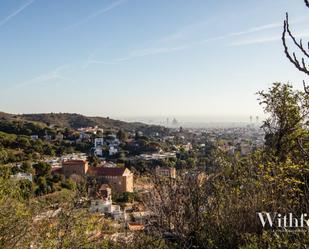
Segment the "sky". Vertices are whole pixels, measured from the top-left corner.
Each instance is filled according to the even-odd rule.
[[[291,82],[297,88],[301,88],[304,76],[292,66],[284,56],[281,42],[282,22],[288,10],[292,28],[297,36],[309,39],[309,10],[305,8],[302,0],[221,0],[148,0],[1,0],[0,8],[0,111],[15,113],[69,112],[95,116],[105,116],[121,118],[132,117],[175,117],[189,119],[218,121],[222,120],[239,121],[248,120],[250,115],[263,115],[262,109],[258,104],[256,92],[270,87],[273,82]]]

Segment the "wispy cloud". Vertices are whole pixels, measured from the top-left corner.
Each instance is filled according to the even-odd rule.
[[[120,0],[113,3],[106,7],[102,8],[81,20],[65,28],[64,30],[69,30],[76,27],[86,23],[91,20],[105,13],[110,11],[127,1],[128,0]]]
[[[269,24],[258,26],[253,27],[246,30],[236,32],[232,32],[224,35],[211,37],[204,40],[199,43],[207,43],[213,41],[222,40],[230,38],[243,36],[256,33],[267,30],[281,27],[282,25],[282,23],[271,23]]]
[[[228,46],[240,46],[247,45],[260,44],[272,42],[279,41],[281,39],[280,36],[276,36],[270,35],[272,36],[264,37],[260,37],[252,39],[247,39],[230,43],[229,42]]]
[[[118,64],[122,62],[130,61],[139,58],[154,55],[171,53],[174,52],[184,50],[188,47],[185,45],[181,46],[169,47],[156,48],[138,49],[131,52],[128,56],[124,57],[120,57],[109,61],[103,60],[99,60],[89,57],[83,65],[82,68],[84,69],[88,68],[91,64],[97,64],[114,65]]]
[[[197,23],[186,25],[184,26],[177,31],[173,33],[167,34],[169,35],[164,36],[158,40],[158,42],[163,43],[175,41],[180,40],[182,40],[190,37],[192,34],[197,33],[204,29],[205,27],[209,22],[207,21],[202,21]]]
[[[281,28],[283,24],[282,22],[272,22],[274,23],[270,23],[258,26],[255,26],[242,31],[232,32],[225,34],[208,38],[198,41],[189,43],[191,44],[186,47],[188,48],[196,46],[215,41],[227,39],[231,38],[244,36],[252,34],[260,33],[264,31],[271,30],[279,28]],[[189,25],[184,27],[181,31],[174,33],[161,39],[163,41],[175,40],[178,39],[183,38],[187,35],[188,36],[194,29],[195,25]],[[262,37],[258,39],[255,40],[260,43],[268,41],[270,42],[276,40],[274,36],[276,35],[271,36],[273,37]],[[301,22],[305,20],[307,20],[307,16],[303,16],[289,22],[291,23],[289,24],[293,24]],[[205,24],[206,22],[202,23],[200,24]],[[280,39],[280,36],[276,38]],[[244,43],[245,45],[245,40]]]
[[[40,84],[56,80],[73,82],[73,80],[64,76],[63,77],[63,72],[71,68],[69,65],[62,65],[48,72],[41,74],[30,79],[22,82],[20,82],[12,86],[11,88],[7,89],[8,90],[16,89],[33,85]]]
[[[280,34],[274,34],[274,33],[267,36],[262,36],[254,38],[244,38],[243,40],[232,42],[227,45],[231,46],[239,46],[246,45],[259,44],[272,42],[279,41],[281,38]],[[283,24],[279,22],[275,23],[273,23],[255,27],[248,29],[249,30],[239,32],[231,33],[225,36],[223,36],[223,39],[232,37],[243,36],[258,33],[262,31],[279,28],[282,28]],[[307,17],[300,17],[290,22],[290,24],[293,24],[301,22],[307,19],[305,18]],[[307,36],[307,32],[302,32],[295,35],[298,37],[305,37]]]
[[[166,54],[178,51],[180,51],[201,46],[207,43],[220,40],[226,39],[235,36],[239,36],[266,29],[272,28],[276,26],[275,24],[264,25],[266,26],[255,27],[248,30],[235,33],[230,33],[225,35],[217,36],[212,37],[200,40],[199,41],[187,42],[184,44],[176,46],[161,47],[157,47],[137,49],[130,52],[128,56],[114,59],[110,61],[94,59],[92,54],[86,61],[83,66],[84,69],[89,67],[92,64],[98,64],[113,65],[118,64],[122,62],[129,61],[137,58],[156,55],[161,54]],[[188,31],[180,31],[178,32],[164,37],[158,40],[159,43],[163,43],[173,41],[184,38]]]
[[[278,22],[276,23],[272,23],[260,26],[250,28],[244,31],[237,32],[231,33],[230,32],[229,36],[236,36],[245,35],[262,31],[272,29],[277,28],[282,26],[282,23]]]
[[[278,22],[274,22],[276,23],[271,23],[259,26],[257,26],[240,31],[228,33],[223,35],[207,38],[203,40],[193,42],[189,43],[192,45],[196,45],[206,43],[213,41],[221,40],[233,37],[242,36],[259,32],[271,29],[274,29],[282,26],[282,23]],[[197,28],[197,27],[201,27],[203,25],[207,23],[208,22],[204,22],[192,25],[188,25],[184,27],[179,31],[168,35],[160,39],[159,38],[159,42],[167,42],[171,41],[182,40],[185,38],[190,38],[191,34],[198,29]]]
[[[236,41],[229,44],[229,46],[241,46],[250,45],[267,43],[279,41],[281,40],[281,36],[279,35],[270,35],[268,36],[260,37],[249,39],[245,39],[240,41]],[[296,33],[295,36],[296,38],[300,38],[309,37],[309,31],[303,31],[305,32]]]
[[[89,56],[85,63],[83,65],[84,69],[88,67],[93,64],[115,65],[122,62],[129,61],[137,58],[156,55],[161,54],[166,54],[202,46],[208,43],[217,41],[222,40],[230,39],[238,37],[244,37],[247,35],[260,33],[263,31],[270,30],[282,27],[282,23],[278,22],[271,23],[252,27],[241,31],[224,34],[219,36],[215,36],[200,40],[196,41],[187,42],[183,43],[184,38],[190,38],[189,36],[195,31],[197,30],[196,26],[200,26],[205,24],[207,22],[203,22],[203,23],[185,26],[177,32],[170,34],[159,39],[157,41],[158,44],[164,44],[165,46],[160,46],[156,47],[148,48],[137,49],[130,52],[128,56],[114,59],[109,61],[107,60],[103,60],[95,59],[93,55]],[[276,41],[281,39],[280,35],[273,34],[265,37],[260,37],[252,39],[247,39],[233,42],[228,44],[228,46],[237,46],[253,44],[271,42]],[[183,44],[177,45],[172,45],[166,46],[166,42],[167,43],[173,42],[181,40]],[[294,23],[304,20],[304,18],[300,18],[296,20],[295,19]],[[303,33],[297,35],[300,37],[305,34]]]
[[[23,5],[21,6],[17,9],[2,20],[0,22],[0,27],[4,25],[8,22],[13,18],[16,16],[28,7],[36,1],[34,0],[30,0],[32,1],[29,1]]]

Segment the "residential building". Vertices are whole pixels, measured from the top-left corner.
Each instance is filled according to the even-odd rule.
[[[126,168],[114,167],[89,167],[87,174],[89,177],[93,177],[99,182],[103,183],[107,183],[114,189],[118,192],[120,193],[127,192],[133,192],[133,174],[130,170]]]
[[[106,184],[102,184],[97,193],[96,194],[96,198],[92,200],[91,201],[89,211],[92,212],[97,212],[110,215],[116,220],[120,220],[124,219],[125,214],[121,209],[119,205],[113,205],[112,202],[111,188]]]
[[[103,151],[102,147],[96,147],[94,150],[94,155],[100,157],[104,156],[103,155]]]
[[[102,147],[104,145],[104,141],[103,138],[95,138],[94,142],[94,146],[95,148],[100,147]]]
[[[52,136],[47,134],[45,136],[44,134],[44,139],[48,141],[52,140]]]
[[[112,191],[108,184],[102,184],[97,193],[97,196],[101,197],[104,201],[111,202],[112,200]]]
[[[55,140],[60,141],[62,141],[64,137],[62,133],[58,133],[55,137]]]
[[[103,155],[103,148],[104,142],[103,138],[95,138],[94,143],[94,154],[97,156],[102,157]]]
[[[114,146],[110,145],[109,148],[109,156],[112,156],[118,153],[118,148]]]
[[[142,154],[138,156],[141,159],[147,161],[155,160],[159,160],[171,158],[176,158],[176,153],[174,152],[163,152],[159,153],[147,154]]]
[[[83,132],[91,133],[93,134],[97,134],[99,132],[103,133],[103,129],[98,127],[99,126],[94,126],[96,127],[83,127],[78,129],[78,131]]]
[[[165,177],[176,178],[176,169],[173,167],[163,167],[157,166],[155,170],[156,175],[159,176]]]
[[[32,182],[33,178],[32,174],[24,173],[18,172],[20,173],[18,173],[14,175],[9,176],[12,178],[10,179],[17,180],[28,180]]]
[[[134,212],[133,211],[132,216],[134,223],[139,224],[146,224],[149,219],[150,219],[153,214],[151,211],[137,211],[139,212]]]
[[[94,178],[98,183],[103,184],[105,183],[110,185],[113,189],[119,193],[128,192],[133,192],[133,173],[129,169],[121,167],[93,167],[89,166],[87,160],[67,160],[62,162],[62,172],[67,178],[74,174],[90,178],[88,179]]]
[[[79,140],[78,138],[79,141],[89,140],[91,138],[91,134],[83,132],[81,132],[79,136]]]
[[[120,145],[120,141],[115,134],[111,134],[107,136],[105,140],[106,140],[106,144],[109,145],[114,146],[116,147]]]
[[[34,140],[34,141],[39,139],[39,136],[37,135],[31,135],[31,139]]]
[[[67,177],[69,177],[74,174],[84,176],[86,176],[86,174],[88,170],[88,162],[85,160],[67,160],[62,162],[62,173]]]

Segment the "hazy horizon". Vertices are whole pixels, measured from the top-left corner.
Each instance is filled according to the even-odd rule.
[[[112,118],[114,118],[123,120],[128,121],[134,121],[132,122],[139,121],[153,123],[167,123],[171,124],[174,118],[180,123],[251,123],[250,118],[250,116],[230,116],[232,115],[226,116],[183,116],[173,115],[170,115],[166,116],[116,116]],[[264,114],[263,116],[258,116],[258,122],[260,122],[265,118]],[[256,123],[256,116],[252,115],[252,123]]]
[[[265,119],[265,115],[263,114],[260,116],[253,113],[249,116],[225,115],[226,116],[214,115],[175,115],[171,114],[167,115],[138,115],[140,116],[128,115],[118,116],[99,114],[94,114],[90,115],[86,113],[74,112],[62,112],[64,111],[56,112],[35,112],[11,113],[0,109],[0,112],[8,113],[13,115],[34,114],[66,113],[73,114],[78,114],[91,117],[104,117],[131,122],[162,123],[166,123],[167,121],[171,124],[174,118],[179,122],[186,123],[255,123],[263,121]],[[251,122],[250,117],[253,117]]]

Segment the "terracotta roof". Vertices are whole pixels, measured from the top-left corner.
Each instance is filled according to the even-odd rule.
[[[109,176],[122,176],[124,173],[126,169],[127,168],[113,167],[89,167],[88,172],[88,173],[96,175]]]
[[[61,163],[64,165],[73,165],[80,164],[84,164],[87,162],[83,160],[68,160]]]
[[[51,172],[54,173],[61,173],[62,169],[62,167],[52,167]]]
[[[145,226],[142,224],[130,224],[129,222],[128,227],[130,231],[139,231],[144,230]]]

